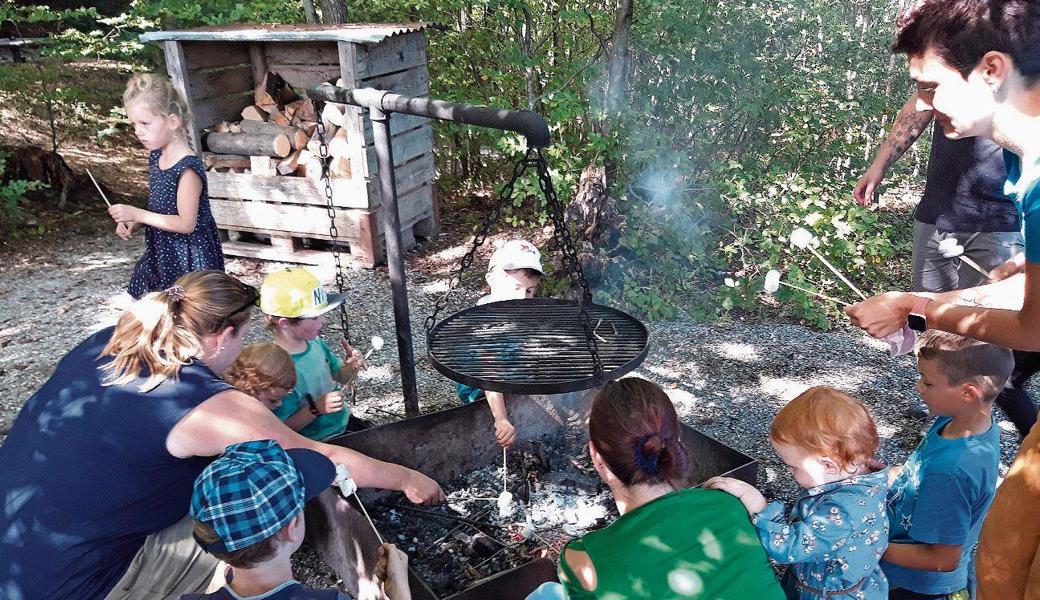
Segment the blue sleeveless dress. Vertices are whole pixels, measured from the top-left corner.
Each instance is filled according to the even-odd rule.
[[[188,513],[195,479],[213,458],[209,457],[176,458],[165,449],[169,432],[188,412],[211,397],[232,387],[198,360],[182,367],[177,379],[167,380],[148,392],[139,391],[145,377],[120,385],[102,385],[105,374],[101,369],[112,357],[97,358],[115,330],[110,327],[87,338],[60,361],[52,375],[21,409],[0,452],[0,598],[16,600],[102,600],[113,589],[148,536],[177,522]]]
[[[208,184],[203,163],[197,155],[187,155],[168,169],[159,169],[160,149],[149,154],[149,195],[148,210],[160,214],[170,215],[177,214],[177,189],[179,180],[185,169],[193,169],[203,181],[203,189],[200,197],[195,230],[189,234],[176,233],[145,226],[145,252],[136,263],[128,288],[130,295],[136,299],[149,292],[163,290],[169,287],[182,275],[199,270],[215,270],[223,272],[225,268],[218,230],[208,201]]]

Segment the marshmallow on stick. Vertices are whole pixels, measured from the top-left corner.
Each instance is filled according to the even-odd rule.
[[[791,234],[789,239],[792,244],[801,249],[807,249],[853,291],[864,300],[868,297],[861,291],[841,272],[835,267],[820,253],[812,245],[816,240],[812,233],[803,228],[796,228]]]
[[[364,358],[366,361],[373,352],[380,351],[383,347],[385,343],[384,339],[379,336],[373,336],[371,339],[371,347],[364,356]]]
[[[985,270],[973,260],[964,255],[964,247],[954,238],[945,238],[939,242],[938,248],[941,254],[944,258],[954,258],[959,257],[961,261],[968,265],[987,278],[989,277],[989,273]]]

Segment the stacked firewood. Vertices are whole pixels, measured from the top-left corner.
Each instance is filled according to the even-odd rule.
[[[344,105],[326,103],[321,115],[317,114],[310,98],[301,98],[286,81],[276,73],[268,71],[263,81],[255,88],[254,104],[241,111],[241,121],[223,121],[205,130],[203,139],[204,159],[207,169],[222,172],[247,173],[265,176],[286,175],[319,178],[321,174],[319,150],[318,120],[322,120],[325,130],[325,139],[331,159],[330,172],[334,177],[352,177],[347,131],[343,126],[345,119]]]

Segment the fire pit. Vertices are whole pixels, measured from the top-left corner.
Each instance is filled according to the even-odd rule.
[[[371,429],[339,438],[333,442],[371,456],[418,469],[442,483],[450,501],[443,507],[413,507],[398,494],[368,490],[360,494],[383,537],[410,553],[413,597],[417,599],[522,599],[542,582],[553,580],[558,549],[573,536],[608,524],[617,514],[608,492],[599,482],[584,449],[588,409],[594,390],[554,396],[510,396],[508,402],[510,417],[521,441],[508,451],[508,490],[514,497],[513,515],[500,517],[495,499],[502,491],[502,454],[494,439],[487,407],[480,402]],[[308,537],[325,562],[342,577],[347,590],[362,600],[378,597],[372,573],[379,542],[364,517],[353,505],[330,490],[307,508]],[[753,459],[684,425],[683,438],[692,459],[686,485],[695,486],[715,475],[727,474],[754,484],[759,466]]]

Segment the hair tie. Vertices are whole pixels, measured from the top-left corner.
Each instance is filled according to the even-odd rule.
[[[637,441],[634,448],[634,456],[636,464],[643,471],[652,476],[658,475],[658,461],[660,456],[659,452],[648,455],[644,453],[644,448],[647,441],[654,436],[661,436],[659,432],[647,434],[640,437]]]
[[[183,286],[179,285],[174,285],[163,291],[169,296],[169,297],[172,302],[178,302],[184,299],[186,290]]]

